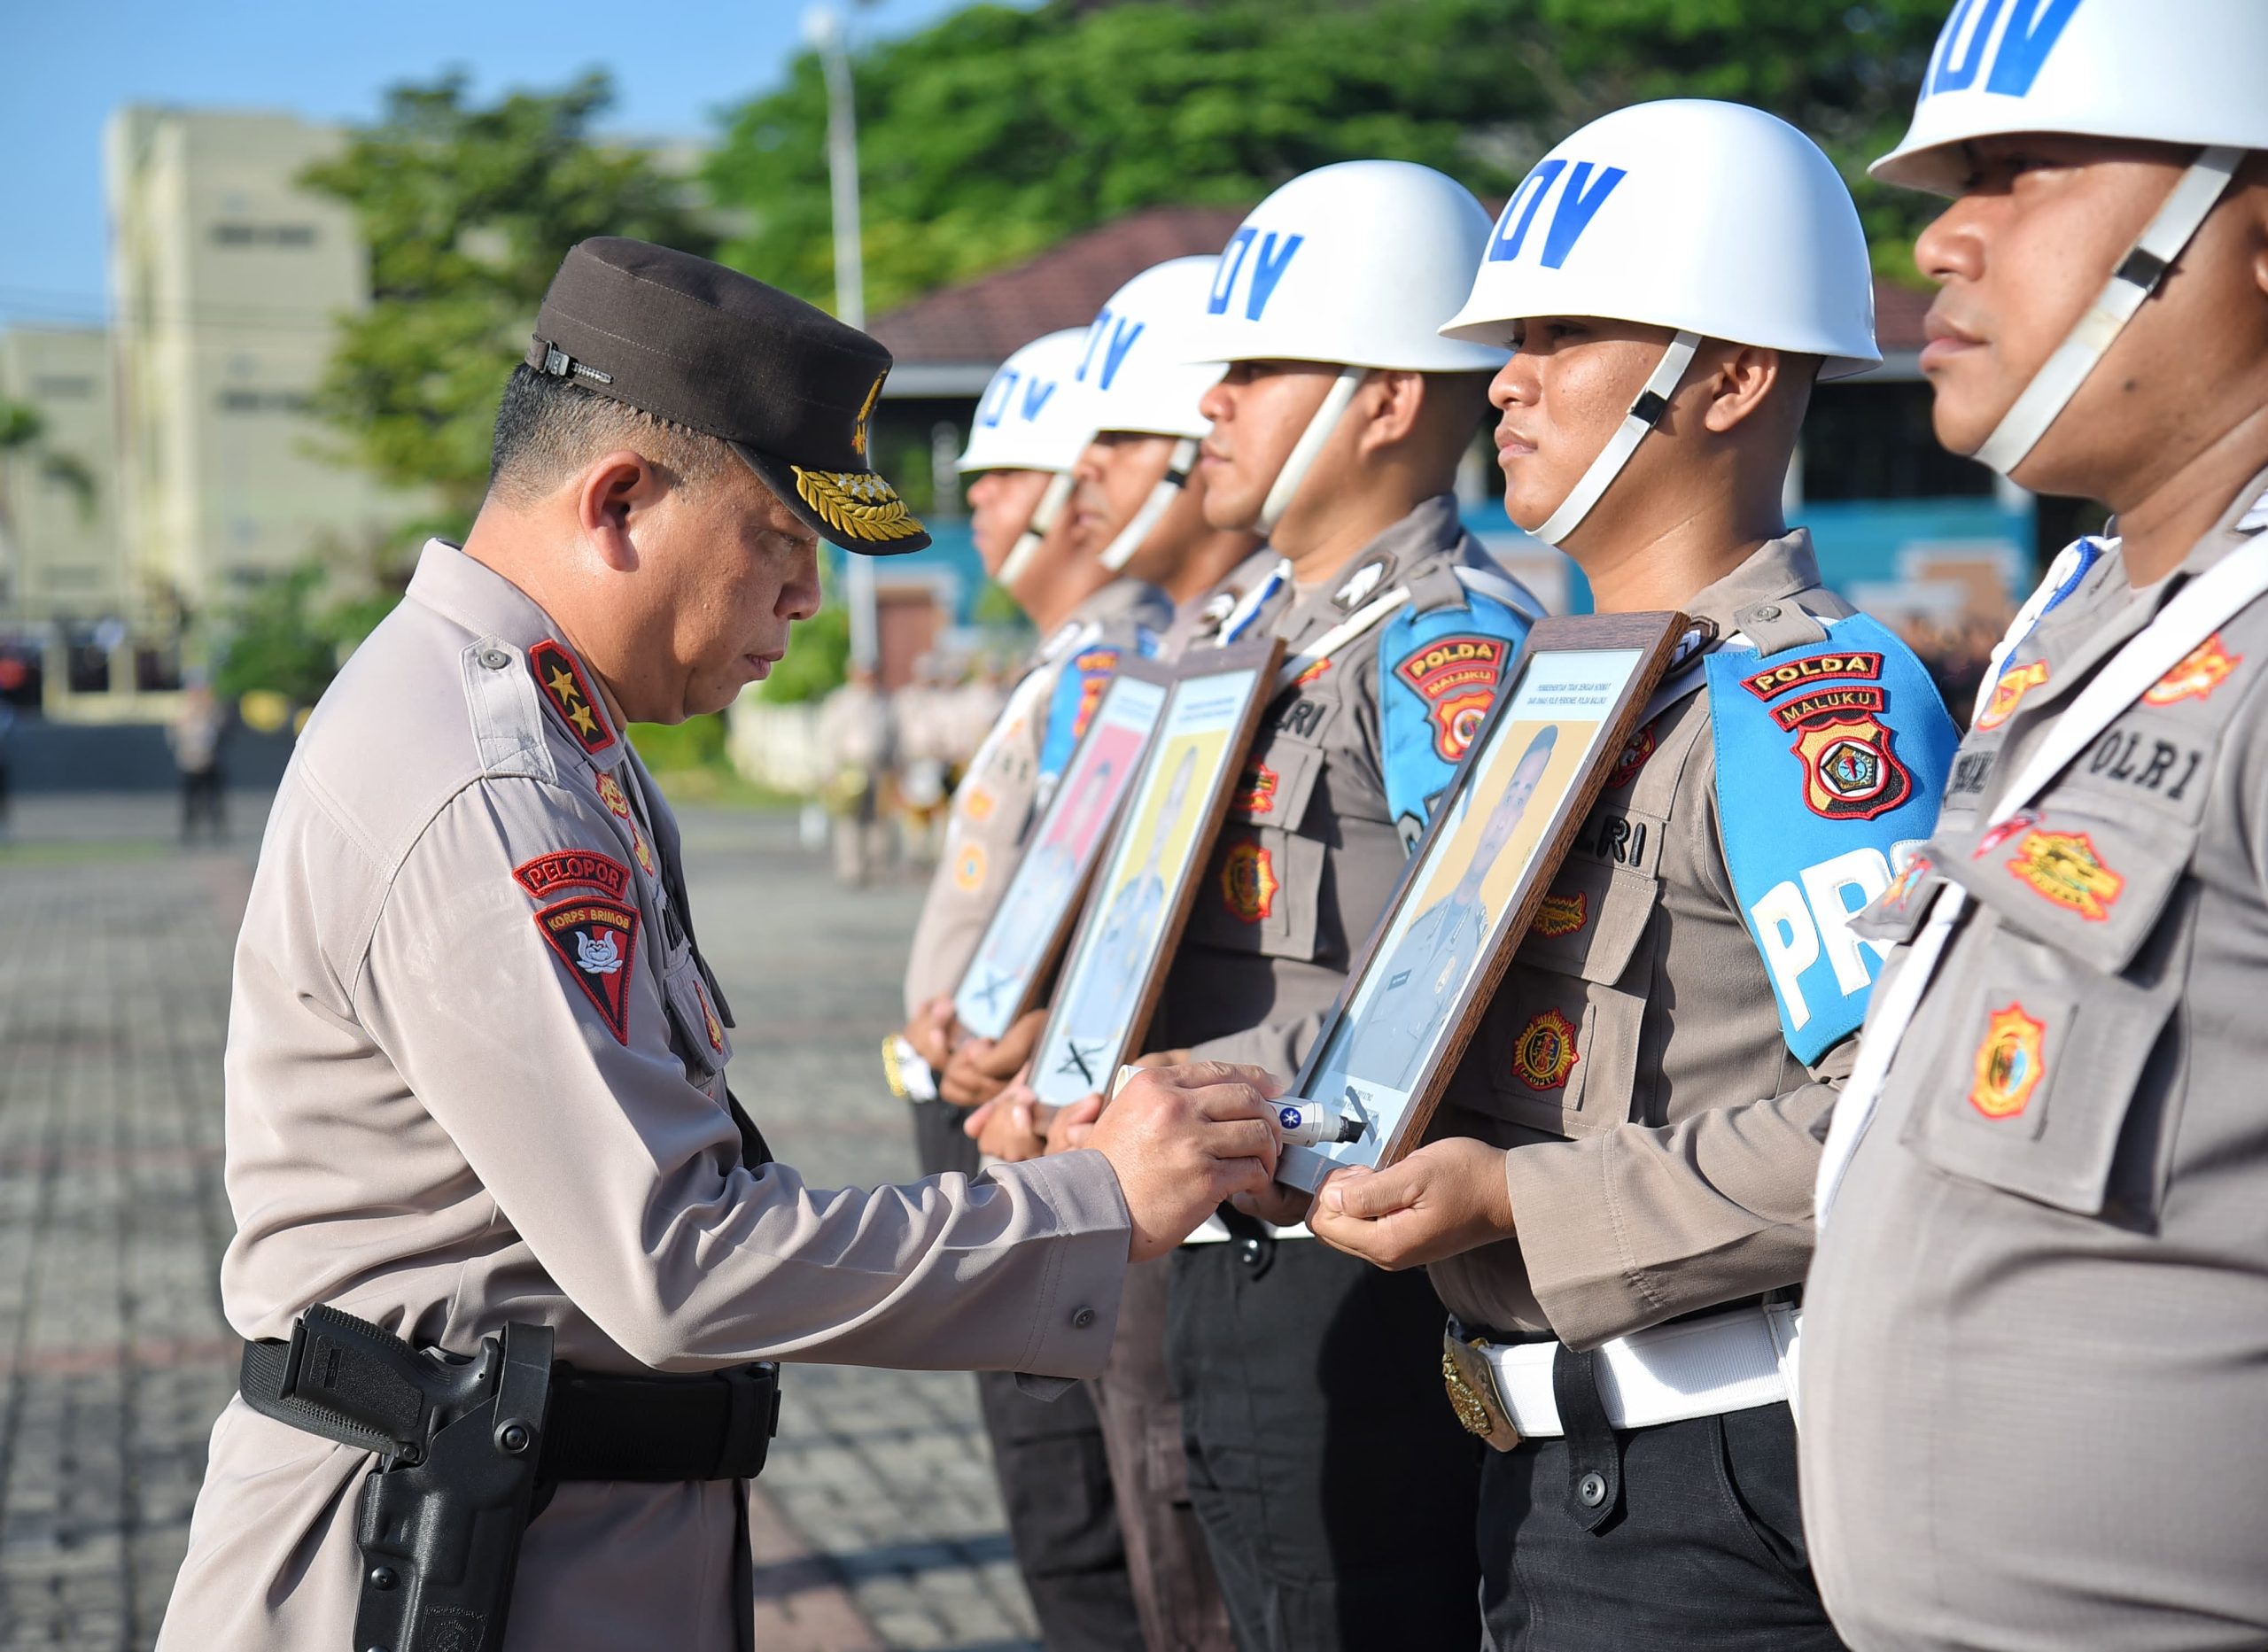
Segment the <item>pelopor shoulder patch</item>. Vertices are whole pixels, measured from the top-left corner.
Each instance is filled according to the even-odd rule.
[[[1788,1049],[1812,1065],[1860,1025],[1884,949],[1850,927],[1856,915],[1891,885],[1895,845],[1926,839],[1933,828],[1959,738],[1923,666],[1892,632],[1862,615],[1828,622],[1828,640],[1758,659],[1752,649],[1725,648],[1706,658],[1721,842],[1736,898],[1772,984]]]
[[[514,868],[514,877],[532,895],[541,899],[569,887],[595,888],[619,900],[629,887],[630,871],[623,863],[594,851],[577,849],[555,851],[535,857]]]
[[[563,725],[586,753],[596,754],[612,746],[616,738],[595,699],[579,662],[558,641],[548,639],[529,648],[526,657],[540,690]]]
[[[538,930],[619,1043],[627,1044],[627,1017],[640,919],[635,908],[613,899],[583,896],[540,909],[534,916]]]

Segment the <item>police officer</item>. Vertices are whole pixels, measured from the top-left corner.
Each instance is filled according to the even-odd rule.
[[[1813,1648],[1838,1644],[1807,1571],[1797,1504],[1794,1430],[1780,1357],[1808,1251],[1816,1124],[1846,1074],[1875,959],[1846,931],[1850,914],[1891,883],[1893,851],[1933,820],[1953,732],[1925,671],[1895,636],[1822,587],[1808,535],[1783,524],[1781,492],[1814,379],[1874,365],[1870,268],[1858,214],[1831,162],[1800,132],[1755,109],[1674,100],[1623,109],[1576,131],[1541,161],[1509,202],[1449,335],[1513,345],[1493,391],[1509,515],[1583,568],[1600,612],[1683,609],[1697,625],[1623,754],[1480,1024],[1426,1145],[1386,1171],[1334,1175],[1310,1219],[1319,1237],[1393,1268],[1425,1263],[1453,1316],[1446,1371],[1457,1413],[1487,1441],[1479,1527],[1489,1643],[1543,1648]]]
[[[1800,1371],[1806,1522],[1836,1625],[1861,1648],[2115,1647],[2134,1652],[2268,1645],[2268,1140],[2259,1098],[2267,1055],[2268,905],[2258,819],[2268,728],[2268,7],[2222,0],[2169,9],[2132,0],[1954,11],[1939,40],[1909,133],[1875,175],[1953,198],[1916,244],[1918,267],[1939,284],[1923,355],[1939,439],[2034,491],[2099,500],[2117,514],[2111,534],[2067,549],[2000,647],[1928,847],[1856,929],[1892,953],[1825,1150]]]
[[[948,815],[944,848],[913,937],[904,989],[908,1023],[886,1066],[894,1084],[913,1099],[920,1166],[925,1174],[979,1169],[979,1152],[963,1128],[967,1108],[991,1093],[983,1066],[989,1042],[973,1049],[952,1018],[951,997],[1024,852],[1030,828],[1122,656],[1153,652],[1172,616],[1169,603],[1153,586],[1121,577],[1074,544],[1069,470],[1086,438],[1074,376],[1087,334],[1067,329],[1024,345],[999,368],[981,400],[959,469],[971,477],[972,528],[984,563],[1033,620],[1043,640],[964,776]],[[1099,1425],[1084,1387],[1051,1400],[1034,1399],[1005,1373],[982,1373],[977,1383],[1014,1547],[1045,1640],[1059,1652],[1138,1647],[1137,1614]]]
[[[247,1345],[242,1393],[221,1416],[161,1645],[180,1648],[748,1647],[753,1622],[742,1478],[759,1463],[776,1391],[761,1356],[1092,1375],[1108,1352],[1123,1267],[1176,1243],[1224,1191],[1259,1183],[1274,1140],[1255,1091],[1220,1072],[1161,1075],[1095,1133],[1101,1152],[905,1189],[816,1192],[771,1159],[725,1083],[733,1017],[698,951],[673,821],[621,730],[717,710],[767,671],[818,603],[815,537],[866,553],[919,547],[927,537],[867,458],[866,423],[890,361],[878,345],[804,305],[715,264],[633,240],[594,239],[568,253],[499,411],[492,487],[463,548],[431,542],[403,602],[357,653],[312,717],[276,802],[237,947],[227,1058],[227,1187],[240,1225],[221,1267],[224,1308]]]
[[[1363,160],[1323,168],[1287,182],[1254,211],[1223,252],[1190,354],[1227,365],[1200,407],[1213,422],[1199,461],[1208,523],[1269,537],[1222,638],[1280,636],[1288,655],[1162,993],[1149,1044],[1293,1070],[1405,865],[1405,850],[1494,696],[1536,606],[1461,527],[1451,489],[1501,349],[1439,338],[1487,234],[1487,214],[1461,185],[1421,166]],[[1476,1455],[1441,1407],[1435,1384],[1441,1310],[1422,1282],[1381,1275],[1309,1242],[1292,1209],[1268,1206],[1286,1226],[1235,1210],[1236,1240],[1185,1248],[1172,1260],[1166,1360],[1181,1411],[1192,1497],[1243,1648],[1470,1646],[1476,1637],[1471,1526]]]

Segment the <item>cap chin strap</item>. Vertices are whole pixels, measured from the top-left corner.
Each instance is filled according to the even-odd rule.
[[[1344,366],[1280,470],[1266,497],[1254,530],[1264,538],[1270,537],[1293,502],[1306,477],[1370,370],[1363,367]]]
[[[1136,515],[1099,556],[1103,568],[1115,573],[1122,571],[1185,485],[1200,449],[1196,438],[1184,438],[1176,442],[1164,476],[1153,487]]]
[[[1698,333],[1679,330],[1618,429],[1551,516],[1531,536],[1555,547],[1581,524],[1623,469],[1644,437],[1658,425],[1700,343]]]
[[[1002,587],[1010,587],[1022,577],[1044,540],[1055,524],[1075,485],[1071,472],[1056,472],[1038,501],[1025,531],[1016,540],[994,578]]]
[[[2091,306],[2035,375],[1973,457],[2007,476],[2028,456],[2134,314],[2160,285],[2167,271],[2223,194],[2246,151],[2233,145],[2202,149]]]

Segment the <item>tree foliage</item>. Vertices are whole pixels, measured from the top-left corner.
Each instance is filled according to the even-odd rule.
[[[1448,171],[1486,196],[1502,197],[1553,143],[1586,120],[1635,100],[1700,95],[1751,103],[1776,112],[1819,138],[1853,183],[1884,268],[1910,268],[1904,244],[1924,206],[1868,183],[1861,168],[1901,131],[1945,6],[1938,0],[1150,0],[1099,7],[1052,0],[1036,10],[975,4],[922,32],[871,46],[856,61],[869,311],[1015,261],[1072,233],[1160,202],[1249,204],[1294,174],[1337,159],[1371,156],[1417,160]],[[796,59],[786,84],[736,110],[708,173],[720,202],[746,209],[749,229],[728,244],[726,257],[761,276],[823,303],[833,291],[824,86],[816,57]]]
[[[355,134],[339,154],[308,169],[304,182],[351,206],[370,251],[373,303],[347,318],[315,398],[317,412],[339,432],[347,456],[390,484],[434,488],[456,526],[470,519],[485,488],[493,412],[509,370],[523,355],[542,295],[566,247],[591,235],[630,235],[706,255],[715,250],[716,232],[685,181],[644,150],[594,140],[590,128],[611,100],[608,77],[594,72],[560,92],[515,92],[485,107],[469,101],[462,74],[392,89],[379,122]]]

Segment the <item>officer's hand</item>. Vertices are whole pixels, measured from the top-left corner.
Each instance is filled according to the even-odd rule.
[[[974,1106],[994,1098],[1027,1064],[1047,1018],[1045,1008],[1027,1012],[998,1041],[968,1038],[955,1049],[944,1068],[939,1088],[944,1099],[961,1106]]]
[[[948,1062],[957,1026],[951,997],[939,996],[920,1007],[902,1035],[936,1074],[943,1073]]]
[[[1130,1079],[1115,1096],[1087,1139],[1112,1162],[1132,1222],[1130,1260],[1148,1260],[1174,1248],[1222,1201],[1239,1192],[1259,1192],[1270,1185],[1279,1146],[1270,1103],[1278,1092],[1274,1079],[1257,1067],[1208,1062],[1177,1067],[1148,1069]]]
[[[1356,1166],[1335,1173],[1324,1183],[1307,1219],[1313,1233],[1328,1245],[1393,1271],[1419,1266],[1514,1236],[1515,1227],[1505,1176],[1505,1152],[1471,1138],[1451,1137],[1427,1144],[1394,1166],[1376,1172]]]
[[[1304,1191],[1279,1183],[1272,1183],[1265,1189],[1254,1193],[1235,1195],[1230,1203],[1243,1213],[1278,1227],[1292,1226],[1307,1219],[1315,1196]]]
[[[1053,1110],[1046,1107],[1028,1086],[1016,1082],[973,1112],[964,1124],[965,1133],[975,1140],[983,1152],[1005,1162],[1019,1162],[1041,1157],[1049,1147],[1043,1126]]]
[[[1052,1156],[1089,1145],[1094,1127],[1103,1111],[1104,1098],[1097,1093],[1086,1096],[1057,1110],[1046,1130],[1048,1156]]]

